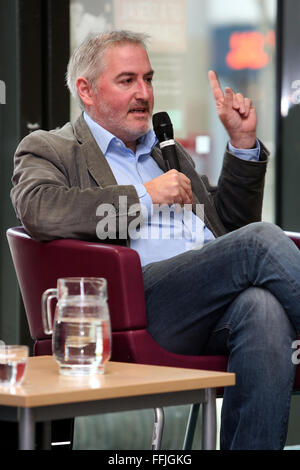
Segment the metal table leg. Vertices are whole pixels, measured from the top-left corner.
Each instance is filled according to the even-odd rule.
[[[216,389],[212,388],[213,389],[205,389],[206,399],[203,404],[202,427],[202,449],[209,450],[216,450]]]
[[[19,427],[19,450],[34,450],[35,446],[35,423],[33,410],[30,408],[20,408]]]

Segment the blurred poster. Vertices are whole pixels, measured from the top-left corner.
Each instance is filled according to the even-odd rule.
[[[123,29],[147,33],[151,33],[151,39],[150,48],[151,52],[182,53],[186,52],[186,0],[152,0],[151,2],[148,0],[114,0],[114,22],[116,29]]]

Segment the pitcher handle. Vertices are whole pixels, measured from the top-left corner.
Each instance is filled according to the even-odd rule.
[[[57,298],[57,289],[55,288],[50,288],[52,289],[47,289],[44,293],[43,292],[41,305],[42,309],[42,315],[43,327],[45,334],[52,334],[53,332],[53,328],[51,311],[50,302],[53,298]]]

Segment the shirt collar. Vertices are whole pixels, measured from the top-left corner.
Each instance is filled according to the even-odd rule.
[[[103,154],[105,155],[108,151],[110,144],[114,144],[116,142],[120,142],[124,145],[122,141],[101,126],[97,123],[84,111],[83,115],[86,122],[91,132]],[[149,155],[158,141],[153,130],[150,128],[148,132],[138,139],[137,146],[137,156],[148,153]]]

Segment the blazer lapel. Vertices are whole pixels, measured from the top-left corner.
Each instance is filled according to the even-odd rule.
[[[220,219],[213,204],[212,200],[200,176],[196,171],[188,159],[177,146],[177,149],[181,155],[180,160],[181,169],[184,174],[191,180],[193,191],[194,200],[193,207],[193,212],[197,213],[204,222],[208,229],[212,231],[215,236],[219,236],[224,234],[227,232]],[[203,206],[203,210],[197,211],[196,209],[199,204]]]
[[[85,156],[87,166],[89,172],[97,184],[101,187],[112,185],[116,185],[117,182],[109,165],[105,157],[99,147],[97,143],[91,133],[82,115],[76,120],[73,126],[74,128],[74,133],[78,141]]]
[[[158,165],[164,172],[168,171],[168,168],[167,168],[162,156],[162,154],[160,150],[157,146],[155,146],[152,151],[151,155]]]

